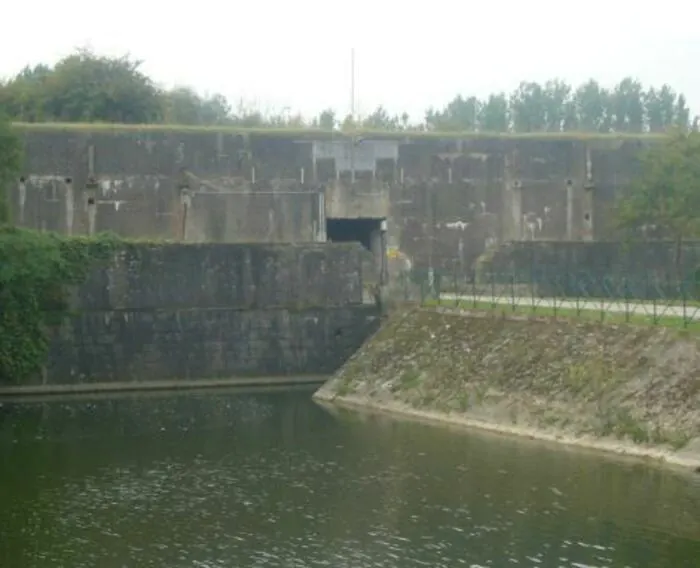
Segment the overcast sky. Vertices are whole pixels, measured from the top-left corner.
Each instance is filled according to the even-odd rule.
[[[609,86],[628,74],[648,85],[668,84],[687,95],[692,113],[700,113],[700,3],[684,0],[657,3],[626,0],[591,0],[571,2],[553,0],[445,1],[355,0],[341,3],[330,0],[199,0],[194,2],[155,0],[125,0],[97,3],[92,0],[13,0],[4,5],[0,36],[0,76],[11,76],[27,64],[53,63],[81,45],[109,55],[128,54],[144,61],[143,69],[162,86],[189,85],[201,92],[220,92],[233,101],[241,99],[267,110],[293,109],[310,117],[329,105],[344,115],[350,108],[350,50],[356,49],[356,94],[358,111],[365,114],[380,104],[397,113],[405,110],[419,120],[427,106],[441,106],[459,93],[483,96],[498,90],[512,91],[521,80],[544,81],[555,76],[576,84],[592,77]]]

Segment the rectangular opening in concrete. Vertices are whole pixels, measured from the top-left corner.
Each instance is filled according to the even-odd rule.
[[[376,240],[379,236],[381,229],[383,219],[377,218],[326,218],[326,232],[327,240],[331,242],[359,242],[368,250],[376,253]]]

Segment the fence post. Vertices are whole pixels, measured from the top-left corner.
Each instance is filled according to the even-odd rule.
[[[516,311],[515,290],[515,270],[512,266],[511,273],[511,311],[514,312]]]
[[[531,261],[530,268],[530,272],[529,285],[531,293],[530,292],[531,298],[531,310],[533,314],[535,311],[535,282],[534,265],[534,261]]]
[[[600,301],[600,323],[604,322],[605,318],[605,295],[607,292],[605,282],[605,277],[604,275],[600,277],[599,286],[598,285],[600,296],[601,294]]]
[[[684,277],[681,281],[682,300],[683,322],[683,327],[686,328],[688,327],[687,310],[687,299],[685,283]]]
[[[581,314],[580,299],[582,293],[580,285],[580,280],[576,274],[575,279],[575,284],[573,288],[575,290],[576,298],[576,309],[577,317],[580,317]]]
[[[455,307],[459,307],[461,296],[461,294],[459,290],[458,283],[457,269],[456,266],[453,272],[453,292],[455,295]]]
[[[629,288],[627,278],[627,276],[624,276],[623,279],[624,292],[625,302],[625,320],[628,324],[630,321],[630,314],[629,307],[630,309],[629,296]]]
[[[550,286],[554,289],[553,302],[553,315],[556,320],[558,313],[557,297],[558,295],[558,285],[557,278],[556,274],[551,276],[550,277]],[[555,278],[552,282],[551,278]]]

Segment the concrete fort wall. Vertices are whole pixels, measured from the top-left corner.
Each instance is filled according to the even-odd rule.
[[[306,131],[240,132],[167,128],[28,125],[18,127],[25,139],[26,159],[23,175],[11,197],[15,219],[21,225],[72,234],[110,230],[122,235],[202,242],[323,242],[328,218],[385,218],[389,253],[414,267],[466,268],[490,245],[510,241],[535,240],[595,240],[605,235],[610,202],[635,172],[637,151],[652,138],[580,137],[553,136],[460,138],[410,134],[390,136],[365,135],[349,137],[338,133]]]
[[[71,313],[53,333],[44,381],[48,384],[217,378],[330,373],[339,367],[380,324],[376,306],[362,304],[362,247],[352,244],[283,245],[191,244],[127,244],[116,253],[111,262],[92,271],[84,284],[75,291]]]

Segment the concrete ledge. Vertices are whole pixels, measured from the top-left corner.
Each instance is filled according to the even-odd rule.
[[[321,385],[328,377],[313,375],[307,376],[255,377],[215,379],[170,380],[75,384],[69,385],[42,385],[8,386],[0,387],[0,399],[5,398],[23,396],[35,396],[121,392],[180,390],[193,390],[240,387],[292,386],[305,385]]]

